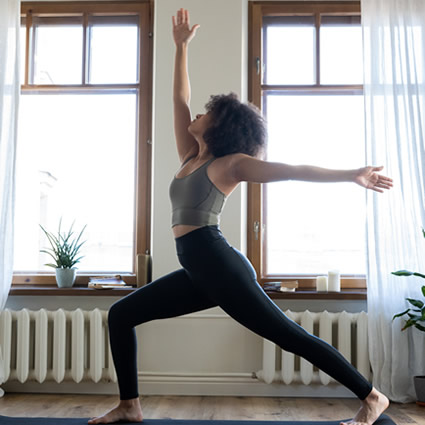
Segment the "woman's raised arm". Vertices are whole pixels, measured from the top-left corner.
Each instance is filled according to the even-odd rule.
[[[377,173],[383,169],[383,167],[375,167],[369,166],[351,170],[336,170],[307,165],[291,165],[275,162],[269,162],[258,159],[242,154],[236,154],[231,162],[231,167],[233,178],[235,182],[245,181],[261,183],[288,180],[294,180],[314,182],[352,182],[364,187],[381,193],[386,189],[392,188],[392,179],[381,175]]]
[[[179,158],[182,162],[188,157],[197,153],[198,145],[196,141],[188,131],[188,127],[191,122],[190,101],[190,86],[187,63],[189,43],[194,36],[199,25],[195,25],[190,29],[189,14],[187,10],[181,9],[177,12],[177,16],[172,16],[173,32],[173,36],[176,48],[174,71],[173,93],[174,115],[174,128]]]

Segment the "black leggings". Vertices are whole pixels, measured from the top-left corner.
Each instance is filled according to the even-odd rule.
[[[117,374],[121,401],[138,397],[137,352],[135,326],[156,319],[170,318],[219,306],[229,315],[250,330],[275,343],[283,349],[301,356],[347,387],[363,401],[372,389],[371,384],[332,346],[306,331],[286,316],[266,294],[256,280],[256,275],[251,263],[237,250],[230,246],[216,226],[205,226],[176,239],[177,254],[183,268],[158,279],[116,302],[111,306],[108,316],[111,349]]]

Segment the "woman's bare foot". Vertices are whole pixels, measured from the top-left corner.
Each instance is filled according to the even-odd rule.
[[[361,407],[354,418],[347,422],[341,422],[340,425],[372,425],[389,405],[389,401],[387,397],[383,394],[373,388],[371,392],[366,399],[361,401]]]
[[[126,400],[120,400],[119,405],[103,415],[89,420],[87,424],[103,424],[121,422],[143,422],[143,417],[140,402],[138,397],[134,399]]]

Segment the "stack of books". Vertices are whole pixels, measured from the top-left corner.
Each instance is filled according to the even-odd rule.
[[[281,292],[295,292],[298,287],[298,281],[289,281],[285,282],[266,282],[263,284],[263,288],[265,291],[269,291],[274,292],[274,291]]]
[[[103,289],[124,288],[132,288],[132,286],[127,286],[125,282],[124,282],[119,274],[114,276],[98,276],[90,277],[88,285],[89,288],[98,289]]]

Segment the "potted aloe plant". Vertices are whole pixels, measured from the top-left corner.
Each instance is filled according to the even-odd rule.
[[[73,267],[84,257],[78,257],[81,247],[85,242],[80,242],[82,234],[86,226],[85,225],[77,237],[73,237],[73,223],[67,232],[61,233],[61,220],[60,220],[58,233],[54,234],[47,231],[44,227],[40,225],[52,248],[43,249],[39,251],[45,253],[52,257],[55,263],[49,263],[44,265],[55,268],[56,280],[58,286],[62,288],[65,287],[72,287],[75,281],[77,268]]]
[[[406,298],[411,307],[404,311],[393,316],[393,319],[407,315],[404,326],[401,331],[413,326],[422,332],[425,332],[425,284],[421,288],[424,299],[418,299]],[[414,382],[417,399],[417,403],[420,405],[425,406],[425,376],[414,376]],[[416,276],[425,279],[425,274],[403,270],[399,270],[391,273],[397,276]],[[423,235],[425,239],[425,230],[422,229]]]

